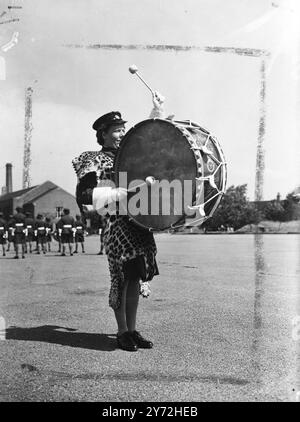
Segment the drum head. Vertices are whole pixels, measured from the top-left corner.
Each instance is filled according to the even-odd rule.
[[[183,193],[185,180],[191,187],[192,202],[195,197],[195,179],[197,175],[197,164],[194,153],[182,131],[172,123],[162,119],[150,119],[141,122],[128,131],[122,141],[115,161],[114,168],[116,175],[116,181],[118,185],[126,188],[132,185],[136,186],[150,176],[157,180],[156,187],[161,183],[167,184],[178,187],[181,183]],[[136,223],[145,228],[156,230],[162,230],[167,229],[183,220],[185,216],[183,194],[181,198],[181,207],[178,207],[178,190],[170,189],[170,196],[163,194],[163,189],[157,189],[157,194],[153,201],[154,186],[144,188],[128,194],[128,215]],[[144,195],[143,199],[147,202],[147,215],[145,215],[145,203],[141,214],[131,213],[130,202],[138,192],[142,193],[143,189]],[[127,186],[122,182],[121,172],[127,172]],[[153,206],[157,212],[153,216]],[[157,203],[160,204],[157,210]]]

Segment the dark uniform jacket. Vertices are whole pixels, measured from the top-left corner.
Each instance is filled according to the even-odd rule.
[[[73,217],[69,215],[63,215],[59,221],[58,220],[57,227],[58,229],[62,229],[62,232],[65,233],[71,233],[73,228],[75,227],[75,221]],[[70,227],[65,227],[67,226],[72,226]]]
[[[7,230],[7,223],[1,216],[0,218],[0,236],[3,236]]]
[[[24,214],[20,212],[17,212],[13,217],[13,226],[15,230],[15,233],[22,233],[25,228],[25,218],[26,218]]]
[[[35,228],[37,232],[37,236],[43,236],[43,238],[46,234],[46,222],[41,219],[36,219],[35,224]]]
[[[31,217],[26,217],[25,220],[25,228],[28,228],[28,232],[33,232],[35,228],[35,220]]]
[[[97,185],[97,183],[96,172],[92,172],[87,174],[78,182],[78,183],[76,187],[76,200],[81,213],[83,212],[82,205],[85,204],[92,204],[92,200],[93,190]]]
[[[84,204],[89,205],[87,204],[92,204],[93,189],[97,186],[97,176],[95,171],[91,171],[81,178],[77,184],[76,189],[76,200],[81,213],[83,212],[82,205]],[[117,151],[116,149],[104,146],[101,151],[108,155],[111,159],[115,158]]]
[[[77,220],[75,220],[76,233],[80,233],[80,234],[84,232],[85,228],[85,225],[81,219]]]

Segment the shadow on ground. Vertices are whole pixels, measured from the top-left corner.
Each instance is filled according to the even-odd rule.
[[[105,351],[112,351],[116,349],[116,345],[115,334],[99,334],[76,332],[76,329],[51,325],[40,326],[28,328],[16,327],[10,327],[6,329],[6,340],[12,340],[35,341],[51,343],[67,346],[87,349]]]

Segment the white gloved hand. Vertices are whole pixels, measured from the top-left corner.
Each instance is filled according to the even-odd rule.
[[[127,198],[127,190],[124,188],[118,187],[120,188],[112,188],[110,185],[105,187],[97,187],[93,189],[93,207],[100,215],[104,215],[108,212],[110,214],[116,212],[116,205],[115,207],[116,202],[121,202]]]
[[[152,98],[153,104],[155,109],[159,109],[163,107],[162,106],[165,100],[165,98],[162,94],[157,91],[156,91],[152,93]]]

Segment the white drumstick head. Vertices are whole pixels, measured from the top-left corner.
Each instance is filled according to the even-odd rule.
[[[147,185],[151,185],[155,183],[156,180],[155,179],[153,176],[147,176],[145,180]]]
[[[133,74],[135,74],[138,70],[137,66],[133,64],[133,66],[132,64],[129,68],[129,72]]]

